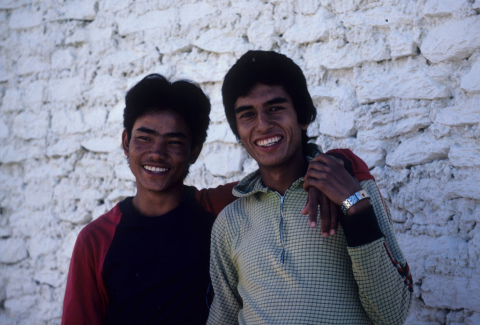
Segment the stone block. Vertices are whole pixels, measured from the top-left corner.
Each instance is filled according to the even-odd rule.
[[[366,163],[369,168],[372,168],[376,166],[383,166],[385,163],[385,159],[386,151],[385,153],[384,143],[381,141],[368,141],[363,143],[356,145],[358,146],[354,149],[354,153],[358,156]]]
[[[70,49],[63,49],[53,52],[51,59],[52,68],[58,70],[67,69],[71,69],[74,62],[74,58]]]
[[[480,200],[480,192],[478,189],[480,182],[480,174],[473,172],[469,170],[457,170],[454,175],[456,180],[452,180],[447,188],[445,188],[445,197],[449,199],[459,198],[457,197],[469,198],[477,200]]]
[[[24,0],[7,0],[0,2],[0,9],[2,10],[6,10],[15,9],[19,8],[28,3],[28,1]]]
[[[102,41],[110,41],[113,35],[114,31],[112,27],[99,28],[95,28],[95,27],[90,25],[88,31],[89,37],[89,41],[93,43],[102,43]]]
[[[347,28],[362,26],[369,26],[374,27],[389,28],[393,29],[397,26],[412,26],[416,15],[414,13],[410,13],[394,5],[387,5],[379,6],[366,10],[357,10],[361,1],[353,0],[355,1],[332,1],[332,7],[334,8],[333,12],[343,13],[342,18],[343,25]]]
[[[61,275],[57,270],[42,269],[35,272],[34,279],[34,280],[40,283],[41,284],[46,284],[51,286],[55,288],[60,286],[66,281],[66,277],[62,276]]]
[[[26,111],[21,113],[15,117],[12,128],[13,134],[17,137],[25,140],[36,139],[41,139],[46,137],[49,127],[50,122],[49,115],[47,111],[43,111],[37,112]]]
[[[355,127],[355,112],[346,112],[338,109],[333,105],[329,107],[322,107],[321,112],[319,132],[323,134],[335,137],[343,138],[353,136],[357,131]]]
[[[5,227],[0,227],[0,238],[5,238],[10,237],[12,233],[11,228]],[[0,295],[1,293],[1,288],[0,290]],[[1,302],[1,298],[0,300]]]
[[[119,19],[118,22],[118,26],[119,34],[123,36],[136,32],[145,30],[158,28],[167,31],[172,28],[175,24],[177,19],[178,11],[176,8],[170,8],[172,9],[162,10],[150,11],[142,15],[138,16],[131,14],[125,18]]]
[[[50,69],[50,63],[45,59],[38,56],[21,56],[17,62],[17,66],[16,73],[19,75],[25,75],[42,72],[46,71]]]
[[[243,53],[250,49],[251,49],[251,45],[246,42],[243,38],[239,37],[236,33],[224,30],[218,29],[210,29],[203,33],[195,42],[194,40],[193,45],[206,51],[217,53],[228,53],[232,52]]]
[[[113,176],[113,171],[108,161],[97,159],[85,158],[78,161],[75,170],[77,173],[87,175],[90,177],[97,178],[109,178]],[[120,141],[118,141],[116,146],[120,146]],[[111,144],[113,148],[113,141]],[[112,155],[115,151],[111,152]]]
[[[476,325],[480,324],[480,313],[474,313],[474,314],[466,318],[465,317],[464,324],[469,325]]]
[[[21,141],[14,141],[2,144],[0,147],[0,162],[7,164],[10,163],[18,163],[30,158],[42,158],[45,154],[45,140]]]
[[[83,112],[83,118],[84,122],[87,127],[88,128],[94,130],[101,130],[105,123],[107,118],[107,112],[105,108],[101,107],[93,107]]]
[[[451,13],[460,9],[466,4],[466,0],[428,0],[425,5],[423,12],[425,16],[439,17],[443,16],[447,16],[451,14]]]
[[[22,100],[26,108],[32,110],[45,109],[43,105],[45,97],[45,90],[47,87],[47,82],[43,80],[39,80],[31,82],[21,88],[24,88],[24,96],[22,96]]]
[[[29,29],[30,28],[36,27],[41,25],[43,20],[42,13],[43,12],[37,11],[36,12],[30,11],[18,10],[14,10],[11,15],[8,27],[15,30]]]
[[[114,13],[120,11],[129,7],[133,2],[132,0],[121,1],[121,2],[114,0],[107,0],[99,4],[101,10],[105,10],[106,12],[110,12]]]
[[[243,163],[248,155],[244,149],[244,148],[238,145],[221,145],[215,142],[214,144],[206,145],[202,151],[201,156],[208,171],[215,176],[230,177],[241,171]]]
[[[8,137],[9,135],[9,129],[8,127],[0,117],[0,139],[3,139]]]
[[[1,111],[5,113],[10,112],[14,112],[23,109],[22,100],[22,93],[19,89],[15,88],[9,88],[5,91],[5,95],[3,97]]]
[[[321,3],[321,0],[299,0],[295,2],[295,11],[303,14],[308,15],[315,14],[315,13],[318,9]]]
[[[402,57],[408,56],[412,56],[416,54],[416,45],[412,33],[403,33],[396,31],[392,31],[389,38],[389,44],[391,53],[391,57],[395,59]]]
[[[480,274],[473,274],[471,278],[436,275],[430,275],[423,280],[422,289],[422,296],[423,300],[427,306],[435,308],[450,309],[468,309],[476,312],[480,312],[480,295],[476,294],[480,291]]]
[[[231,143],[238,143],[238,142],[235,136],[231,130],[229,124],[226,122],[222,123],[216,124],[211,124],[209,128],[206,143],[218,142]]]
[[[110,67],[120,66],[124,64],[132,64],[136,61],[146,56],[146,52],[139,50],[134,49],[128,50],[117,51],[101,59],[100,64],[101,66]],[[103,92],[102,85],[106,84],[109,85],[113,85],[117,84],[118,86],[123,86],[123,83],[119,80],[109,75],[100,75],[95,78],[95,83],[93,88],[98,90],[98,92]],[[96,88],[100,86],[100,89]]]
[[[412,132],[418,131],[418,130],[426,127],[432,124],[432,120],[428,117],[422,116],[414,116],[392,121],[385,125],[379,126],[369,130],[359,130],[357,136],[360,139],[388,139]]]
[[[13,264],[21,261],[28,257],[26,245],[23,239],[17,238],[8,238],[6,239],[0,239],[0,263]]]
[[[72,101],[72,97],[73,99],[80,98],[83,90],[83,86],[84,82],[80,77],[71,77],[73,78],[55,79],[49,81],[49,100],[52,102],[67,102]]]
[[[273,46],[276,41],[275,38],[276,35],[274,23],[272,22],[254,21],[248,29],[247,34],[249,42],[256,45],[259,48],[266,50],[270,50]]]
[[[114,169],[116,178],[131,181],[136,181],[135,177],[131,171],[130,166],[129,168],[128,164],[124,161],[117,163]]]
[[[287,42],[300,43],[300,44],[305,43],[315,42],[320,40],[325,41],[328,39],[330,29],[335,28],[335,22],[331,19],[335,17],[331,12],[321,7],[314,15],[306,16],[299,14],[295,14],[295,24],[284,33],[283,37]]]
[[[188,40],[183,38],[172,37],[168,39],[168,41],[158,48],[159,52],[163,54],[173,55],[179,52],[183,52],[188,50],[192,47],[192,43]]]
[[[450,146],[446,140],[436,140],[426,134],[422,134],[422,135],[408,139],[404,141],[394,149],[393,153],[387,153],[386,164],[392,167],[405,167],[427,163],[439,159],[447,159]]]
[[[210,4],[206,2],[199,2],[197,3],[188,4],[182,5],[179,9],[179,14],[180,24],[183,29],[191,28],[194,24],[198,24],[204,22],[210,18],[215,19],[211,16],[216,13],[216,8]]]
[[[435,119],[435,123],[450,126],[461,126],[479,124],[480,122],[480,112],[478,108],[474,105],[470,105],[466,104],[468,105],[457,107],[447,107],[439,111]]]
[[[28,245],[28,250],[30,257],[35,258],[42,256],[46,256],[55,252],[59,249],[61,243],[59,239],[48,236],[41,232],[38,234],[34,234],[31,238]]]
[[[451,146],[448,156],[452,165],[456,167],[469,167],[476,168],[480,167],[480,146],[473,147],[469,147]]]
[[[84,148],[89,151],[96,152],[108,152],[106,153],[112,152],[118,150],[120,150],[120,146],[121,144],[120,139],[116,139],[112,138],[103,137],[101,138],[93,138],[83,141],[82,140],[81,146]]]
[[[68,156],[77,151],[81,149],[80,141],[76,140],[76,139],[60,137],[57,142],[51,143],[47,146],[46,151],[47,156],[53,157],[60,156]]]
[[[26,314],[32,311],[32,308],[34,308],[38,302],[38,296],[30,295],[20,297],[11,299],[7,299],[4,303],[5,309],[9,315],[15,318],[19,319]]]
[[[383,39],[375,40],[373,39],[366,44],[353,44],[349,43],[339,47],[335,42],[331,41],[323,43],[316,43],[308,48],[305,54],[305,61],[306,59],[308,69],[317,69],[322,66],[328,69],[341,69],[357,67],[366,62],[373,62],[387,60],[391,58],[386,43]]]
[[[70,19],[77,20],[84,20],[89,21],[94,20],[96,16],[96,12],[95,8],[96,2],[92,0],[83,1],[79,2],[76,1],[66,2],[65,5],[61,6],[61,19],[70,20]]]
[[[90,37],[89,32],[87,29],[83,28],[78,28],[70,35],[66,37],[64,42],[66,46],[67,45],[78,47],[81,44],[88,42]]]
[[[33,182],[28,184],[25,189],[25,205],[33,209],[42,209],[47,206],[51,205],[51,201],[53,197],[53,193],[54,183],[52,180],[47,180],[40,182]]]
[[[124,100],[119,102],[108,112],[108,116],[107,123],[110,124],[122,124],[123,122],[123,114],[125,106]]]
[[[83,133],[87,132],[90,129],[84,124],[82,116],[81,111],[77,110],[72,111],[72,110],[65,111],[64,109],[59,111],[55,111],[52,113],[51,126],[51,130],[56,134],[60,136],[68,134]]]
[[[471,70],[461,79],[461,82],[460,87],[467,92],[472,94],[476,94],[480,93],[480,59],[478,59],[472,66]]]
[[[186,59],[178,62],[176,67],[178,78],[184,78],[194,80],[199,83],[216,82],[221,82],[229,69],[233,65],[230,61],[229,56],[220,55],[222,56],[216,57],[217,56],[209,57],[207,60],[198,62]]]
[[[480,33],[477,32],[480,30],[480,19],[477,15],[458,21],[451,20],[439,25],[439,26],[429,30],[427,34],[423,40],[420,48],[423,55],[431,62],[436,63],[447,60],[455,61],[464,59],[468,57],[474,52],[480,48]]]
[[[451,92],[447,85],[441,84],[428,75],[428,73],[419,66],[409,60],[406,64],[402,63],[394,66],[389,69],[384,66],[374,65],[365,65],[361,68],[355,69],[355,82],[358,100],[362,104],[394,98],[411,99],[439,99],[451,97]]]

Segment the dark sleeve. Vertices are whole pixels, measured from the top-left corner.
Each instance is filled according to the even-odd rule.
[[[380,228],[372,205],[369,207],[355,214],[349,215],[340,214],[339,218],[349,247],[355,247],[370,243],[383,237],[384,236]]]
[[[232,193],[233,187],[237,185],[239,182],[233,182],[213,188],[198,190],[197,188],[193,187],[195,191],[195,197],[200,205],[206,210],[212,213],[215,217],[229,204],[237,199]]]

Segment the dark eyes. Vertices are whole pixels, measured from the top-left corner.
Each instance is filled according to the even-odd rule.
[[[138,138],[145,141],[150,141],[151,139],[149,137],[143,136],[139,136]]]
[[[247,118],[253,116],[253,113],[251,112],[247,112],[243,114],[239,117],[242,118]]]
[[[280,111],[284,109],[284,107],[280,106],[273,106],[269,108],[270,113],[271,112],[275,112]],[[255,114],[253,113],[255,112],[249,111],[242,114],[241,114],[239,118],[246,118],[251,117]]]
[[[277,111],[285,109],[281,106],[274,106],[269,109],[272,111]]]

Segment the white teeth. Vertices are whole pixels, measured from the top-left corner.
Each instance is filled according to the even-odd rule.
[[[262,146],[269,146],[278,142],[281,138],[280,136],[276,136],[268,139],[257,141],[257,145]]]
[[[146,170],[156,173],[159,173],[168,171],[168,168],[163,168],[151,166],[145,166],[147,165],[143,166]]]

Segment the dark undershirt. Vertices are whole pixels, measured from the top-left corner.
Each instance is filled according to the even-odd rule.
[[[128,198],[119,204],[122,215],[103,265],[103,275],[109,299],[106,315],[107,324],[205,324],[208,316],[207,295],[210,281],[209,272],[210,240],[211,229],[214,221],[214,216],[199,206],[190,189],[186,187],[186,196],[179,206],[165,215],[154,217],[144,217],[132,206],[132,198]]]

